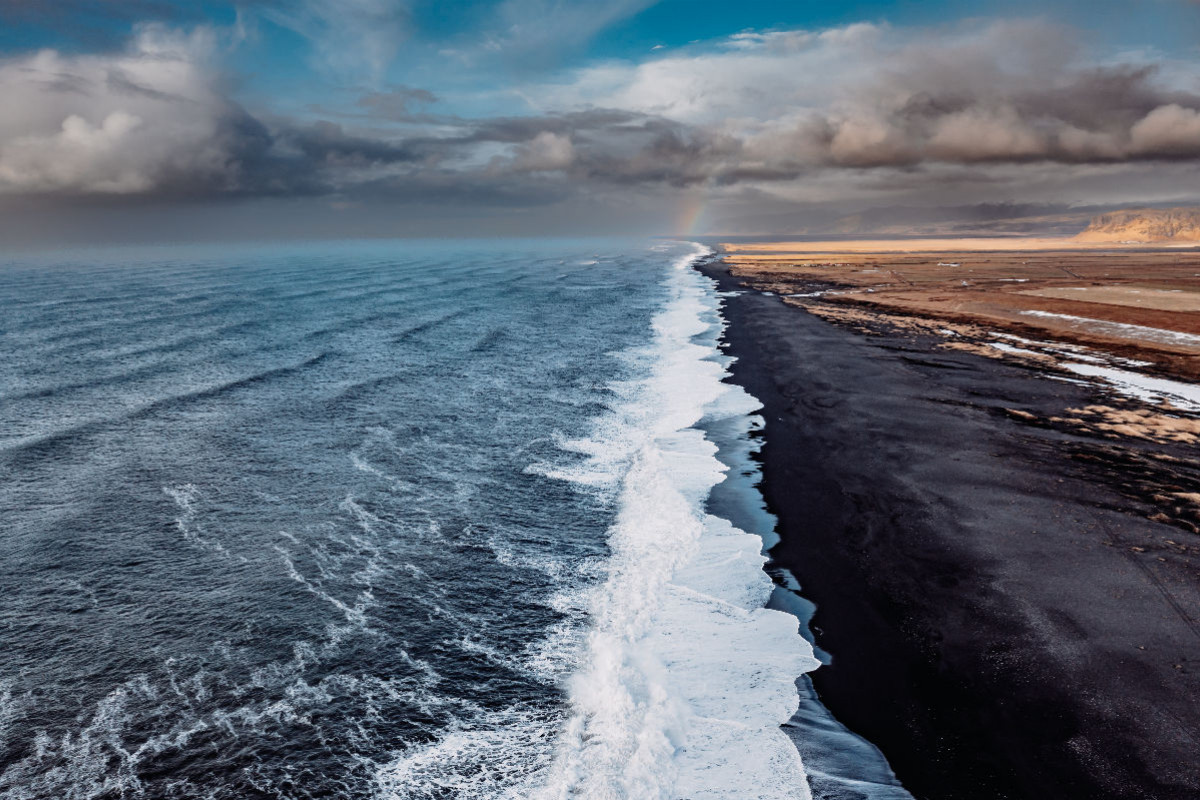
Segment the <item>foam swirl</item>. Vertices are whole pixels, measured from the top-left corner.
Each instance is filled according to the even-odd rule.
[[[795,678],[819,665],[792,615],[764,608],[773,584],[763,571],[762,540],[704,511],[709,491],[724,479],[726,467],[715,457],[717,449],[696,426],[700,421],[750,414],[760,405],[739,387],[723,381],[728,374],[715,346],[721,329],[715,286],[690,266],[710,251],[697,246],[676,262],[666,279],[669,298],[654,320],[654,341],[636,357],[645,364],[644,378],[618,388],[621,401],[597,425],[595,439],[567,444],[590,457],[565,477],[587,486],[615,483],[618,510],[608,538],[612,554],[607,579],[594,589],[588,603],[592,622],[583,663],[569,683],[570,715],[540,798],[754,799],[811,797],[800,756],[780,727],[798,708]]]

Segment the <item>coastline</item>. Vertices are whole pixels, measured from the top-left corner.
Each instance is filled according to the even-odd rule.
[[[882,753],[876,747],[841,724],[820,701],[808,672],[795,677],[798,707],[783,727],[799,754],[804,768],[800,779],[806,781],[813,797],[819,800],[914,800],[899,783]],[[712,487],[706,502],[707,512],[760,539],[763,558],[779,541],[776,518],[767,509],[760,487],[762,476],[760,455],[763,421],[758,408],[754,413],[706,419],[698,426],[717,448],[716,457],[727,469],[724,480]],[[825,664],[829,658],[815,646],[809,625],[814,607],[798,590],[796,578],[778,563],[770,562],[763,567],[776,584],[765,606],[787,613],[799,620],[799,632],[814,648],[814,655]],[[736,359],[727,353],[727,343],[714,339],[714,359],[727,370]],[[726,298],[719,293],[720,334],[726,330],[723,308]]]
[[[559,445],[586,458],[541,474],[612,493],[615,513],[605,535],[609,553],[598,581],[570,601],[587,610],[587,628],[576,663],[564,681],[567,716],[550,761],[529,796],[684,797],[707,800],[744,797],[749,790],[760,800],[811,800],[802,758],[782,728],[797,707],[796,677],[820,665],[793,616],[767,605],[775,585],[763,569],[762,538],[709,511],[708,498],[729,470],[706,431],[716,426],[735,432],[748,425],[759,404],[740,387],[726,381],[728,360],[717,349],[723,325],[713,282],[696,271],[693,265],[712,251],[691,242],[691,252],[674,253],[661,283],[661,302],[650,320],[650,340],[621,353],[633,368],[627,377],[610,385],[612,399],[591,422],[591,433]]]
[[[699,266],[729,295],[724,310],[733,379],[764,404],[763,492],[783,537],[770,555],[799,579],[804,595],[817,604],[812,626],[819,646],[834,658],[811,676],[822,700],[838,720],[880,748],[905,787],[921,798],[1185,798],[1200,789],[1189,762],[1200,741],[1200,597],[1194,534],[1153,517],[1145,502],[1116,485],[1120,457],[1150,459],[1169,445],[1122,440],[1119,447],[1061,427],[1032,425],[1011,410],[1039,418],[1096,400],[1092,387],[1049,379],[1035,367],[937,347],[936,338],[912,331],[861,331],[824,320],[767,293],[745,289],[720,259]]]

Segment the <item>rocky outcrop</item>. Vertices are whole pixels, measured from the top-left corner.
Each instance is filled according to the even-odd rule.
[[[1166,209],[1131,209],[1107,213],[1094,217],[1089,225],[1077,238],[1082,241],[1115,242],[1200,242],[1200,208],[1187,207]]]

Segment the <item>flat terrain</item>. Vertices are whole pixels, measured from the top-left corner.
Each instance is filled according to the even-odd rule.
[[[815,241],[796,241],[748,242],[736,245],[724,244],[725,248],[735,248],[742,251],[764,254],[817,253],[860,253],[979,252],[1078,251],[1097,251],[1162,249],[1185,250],[1198,248],[1200,244],[1194,241],[1148,243],[1143,241],[1119,241],[1090,239],[1082,234],[1078,236],[1021,236],[872,239],[868,238]]]
[[[1127,285],[1093,285],[1025,290],[1019,294],[1083,302],[1154,309],[1164,311],[1200,312],[1200,291],[1181,289],[1156,289]]]
[[[1118,355],[1150,362],[1152,370],[1195,380],[1200,378],[1200,250],[1185,248],[1082,247],[1074,239],[1057,240],[1060,246],[1048,250],[1044,239],[930,240],[899,242],[724,244],[732,274],[820,313],[837,314],[853,310],[976,325],[1037,337],[1101,348]],[[990,243],[1003,243],[1007,249],[971,249]],[[911,247],[905,251],[888,249],[901,245]],[[940,243],[940,249],[926,249],[933,243]]]

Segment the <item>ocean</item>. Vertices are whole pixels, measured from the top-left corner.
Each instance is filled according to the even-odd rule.
[[[5,567],[0,575],[0,794],[3,798],[739,798],[808,798],[810,779],[793,738],[805,739],[804,721],[782,730],[801,702],[820,710],[802,675],[819,665],[803,628],[804,606],[785,575],[763,571],[774,525],[756,490],[757,402],[727,380],[719,293],[692,265],[709,251],[691,242],[383,242],[114,250],[11,258],[0,267],[0,521]],[[830,720],[817,720],[813,740],[850,741]],[[833,760],[813,773],[860,769]]]

